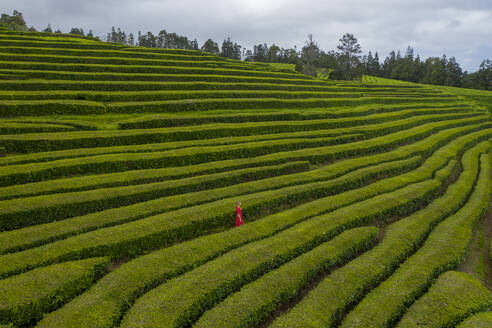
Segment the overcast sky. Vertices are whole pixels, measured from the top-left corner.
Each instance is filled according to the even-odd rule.
[[[492,0],[297,0],[124,0],[0,0],[0,11],[10,13],[15,9],[22,12],[28,24],[39,30],[51,23],[52,27],[67,32],[72,27],[82,27],[86,32],[91,28],[96,35],[103,36],[114,26],[119,27],[128,32],[149,31],[156,33],[163,29],[197,39],[201,43],[210,37],[219,42],[228,37],[249,49],[256,43],[275,43],[283,47],[302,46],[308,34],[312,34],[321,47],[326,50],[335,49],[341,36],[345,33],[353,33],[358,39],[364,52],[378,51],[382,60],[392,49],[404,51],[410,44],[421,57],[448,55],[456,58],[463,68],[470,71],[475,71],[483,58],[492,58]]]

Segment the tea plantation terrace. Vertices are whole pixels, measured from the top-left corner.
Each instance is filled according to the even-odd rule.
[[[476,254],[470,246],[489,206],[491,185],[492,123],[487,109],[488,93],[462,95],[458,90],[366,77],[361,81],[336,81],[299,74],[289,66],[237,61],[198,51],[129,47],[75,35],[0,30],[0,187],[0,327],[391,327],[418,327],[421,322],[429,322],[428,327],[492,327],[492,296],[484,281],[463,269],[462,262]],[[234,228],[235,202],[241,201],[246,225]]]

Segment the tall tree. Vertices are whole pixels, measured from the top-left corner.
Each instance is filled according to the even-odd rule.
[[[28,29],[27,25],[23,17],[22,13],[16,10],[14,10],[12,15],[5,14],[5,13],[1,15],[0,20],[0,28],[2,28],[10,30],[23,31],[27,31]]]
[[[360,55],[362,51],[357,39],[353,34],[347,33],[340,39],[340,43],[337,47],[340,64],[340,72],[341,78],[346,79],[352,79],[361,74],[360,67]]]
[[[321,55],[321,51],[318,43],[313,40],[313,35],[309,34],[304,46],[301,51],[300,62],[296,68],[306,75],[317,76],[316,67],[319,66],[319,62]]]
[[[72,34],[83,35],[81,36],[85,35],[83,29],[81,28],[74,27],[73,29],[72,27],[69,33]]]
[[[221,47],[220,56],[227,58],[240,60],[242,52],[241,53],[242,46],[241,46],[235,42],[231,41],[230,37],[229,36],[226,40],[224,40]]]
[[[42,31],[48,33],[53,33],[53,31],[50,24],[48,24],[48,26]]]
[[[205,41],[201,48],[201,51],[208,52],[217,55],[221,52],[220,51],[218,44],[210,38],[209,39]]]

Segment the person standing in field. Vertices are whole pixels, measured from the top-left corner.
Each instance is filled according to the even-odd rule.
[[[236,204],[236,217],[235,226],[237,227],[244,224],[243,216],[242,215],[242,211],[240,205],[241,207],[241,202],[238,201]]]

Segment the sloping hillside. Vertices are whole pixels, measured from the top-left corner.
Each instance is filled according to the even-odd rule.
[[[492,296],[475,277],[445,271],[458,269],[467,255],[474,228],[489,205],[492,125],[488,114],[469,101],[444,90],[419,85],[365,82],[340,82],[317,79],[266,64],[235,61],[196,51],[132,48],[74,36],[0,31],[0,145],[5,156],[0,157],[0,324],[22,327],[331,327],[407,327],[422,318],[451,325],[491,306]],[[240,201],[246,224],[235,228],[235,203]],[[450,309],[445,315],[431,307],[439,301],[461,305]],[[481,315],[467,321],[491,322],[489,316]]]

